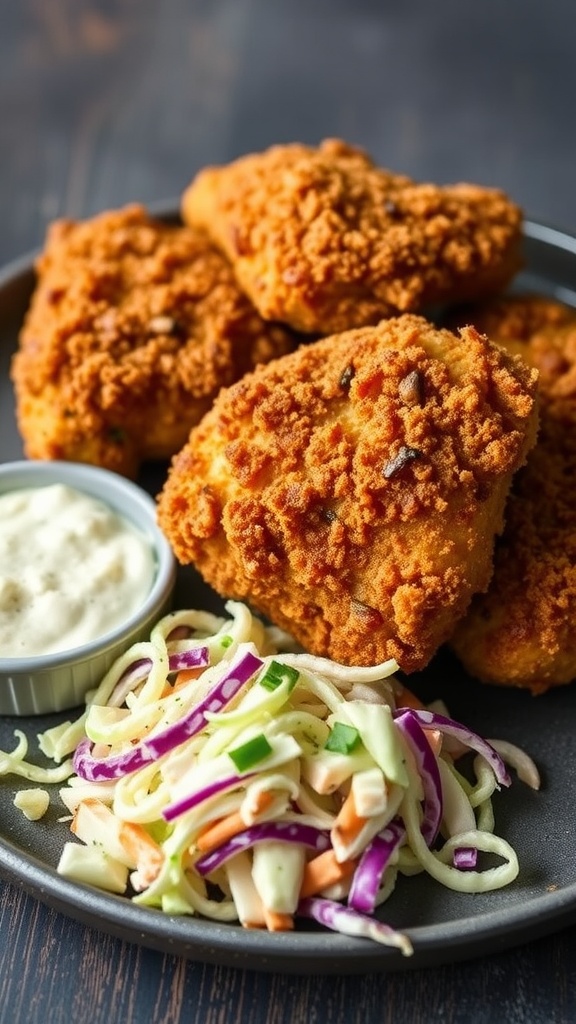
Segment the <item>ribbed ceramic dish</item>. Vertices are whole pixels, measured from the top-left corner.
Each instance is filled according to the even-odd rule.
[[[129,645],[148,636],[151,626],[168,610],[176,577],[175,560],[168,542],[157,525],[155,503],[148,493],[139,486],[118,475],[94,466],[63,462],[19,460],[0,464],[0,494],[60,483],[102,501],[113,512],[139,530],[151,547],[155,565],[152,585],[137,611],[131,614],[114,629],[77,648],[35,657],[0,657],[0,715],[34,715],[63,710],[80,705],[88,690],[96,686],[112,663]]]

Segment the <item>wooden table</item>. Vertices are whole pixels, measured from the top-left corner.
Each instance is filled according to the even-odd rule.
[[[60,215],[83,216],[133,200],[152,202],[178,196],[198,167],[281,141],[314,141],[334,134],[366,146],[382,164],[424,180],[468,180],[505,187],[532,218],[576,232],[575,13],[572,0],[516,3],[487,0],[473,6],[454,0],[406,0],[395,4],[374,0],[211,0],[4,0],[0,8],[0,263],[41,245],[47,221]],[[379,1021],[554,1024],[576,1020],[575,928],[484,959],[432,969],[351,977],[287,976],[202,965],[111,938],[51,910],[10,884],[0,883],[0,1021],[15,1024],[130,1022],[225,1024],[274,1024],[321,1021],[330,1024]]]

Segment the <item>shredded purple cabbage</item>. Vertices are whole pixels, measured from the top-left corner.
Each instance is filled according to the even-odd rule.
[[[217,712],[227,705],[237,692],[255,673],[264,663],[250,652],[246,652],[230,667],[226,673],[210,690],[203,700],[196,705],[185,717],[174,723],[161,732],[136,745],[128,752],[99,759],[91,755],[92,744],[89,739],[82,740],[76,749],[73,759],[74,770],[78,776],[89,781],[113,780],[134,772],[169,752],[200,731],[206,723],[206,712]]]
[[[108,701],[108,706],[119,706],[124,702],[127,695],[141,682],[145,680],[152,667],[152,660],[148,658],[137,659],[137,660],[127,667],[120,677]],[[169,671],[171,672],[198,667],[207,667],[210,663],[209,649],[202,645],[187,651],[169,655]]]
[[[413,710],[409,709],[404,711],[395,718],[396,724],[405,737],[414,755],[423,786],[424,794],[423,818],[421,826],[422,836],[429,847],[433,844],[438,834],[442,818],[443,804],[442,786],[436,758]]]
[[[242,781],[253,777],[255,773],[253,772],[240,776],[235,774],[221,778],[192,793],[188,794],[184,797],[167,806],[162,813],[165,820],[172,821],[194,807],[216,795],[233,788]]]
[[[452,719],[435,712],[426,709],[410,710],[410,714],[419,722],[422,727],[437,729],[442,732],[457,739],[467,747],[482,755],[492,768],[499,784],[507,787],[512,783],[505,764],[503,760],[491,744],[473,731]],[[407,713],[406,709],[400,709],[394,713],[396,720]]]
[[[453,866],[460,870],[473,870],[477,868],[478,854],[478,850],[474,847],[461,847],[454,850],[453,857]]]
[[[348,904],[355,910],[370,913],[375,909],[377,895],[384,872],[391,858],[405,837],[405,828],[400,821],[394,820],[383,831],[373,838],[362,854],[354,874],[348,898]]]
[[[413,951],[412,945],[407,936],[388,925],[374,918],[359,913],[354,909],[328,899],[316,897],[309,897],[300,901],[297,910],[297,914],[304,917],[311,918],[329,929],[346,934],[372,939],[383,944],[399,948],[403,955],[411,955]]]
[[[312,826],[295,822],[267,821],[251,826],[231,838],[214,850],[198,859],[195,864],[196,870],[204,876],[215,870],[229,859],[242,850],[248,849],[258,843],[266,841],[279,841],[303,845],[312,849],[319,853],[323,852],[330,847],[330,840],[328,832]]]

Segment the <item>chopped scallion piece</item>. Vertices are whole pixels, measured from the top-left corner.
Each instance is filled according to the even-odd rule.
[[[233,750],[228,752],[237,769],[241,772],[246,771],[265,758],[272,752],[272,748],[264,734],[260,734]]]
[[[299,677],[299,671],[291,666],[286,665],[273,660],[270,663],[259,681],[262,686],[271,691],[279,687],[284,680],[288,679],[290,684],[290,690],[294,687]]]
[[[229,635],[225,635],[220,638],[220,643],[223,649],[227,649],[233,642],[233,638]]]
[[[325,744],[325,749],[334,753],[349,754],[356,748],[360,741],[360,733],[353,727],[336,721]]]

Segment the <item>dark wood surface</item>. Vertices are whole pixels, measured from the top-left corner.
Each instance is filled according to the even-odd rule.
[[[199,167],[280,141],[315,141],[334,134],[366,146],[382,164],[422,179],[441,181],[469,180],[505,187],[533,218],[576,233],[576,139],[574,105],[576,97],[576,9],[572,0],[485,0],[475,5],[453,0],[189,0],[0,0],[0,264],[41,245],[47,222],[60,215],[82,216],[132,200],[153,202],[176,198]],[[292,977],[206,966],[109,938],[49,909],[9,884],[0,883],[0,1023],[130,1022],[228,1024],[403,1022],[562,1024],[576,1019],[575,929],[481,960],[429,970],[355,977]]]

